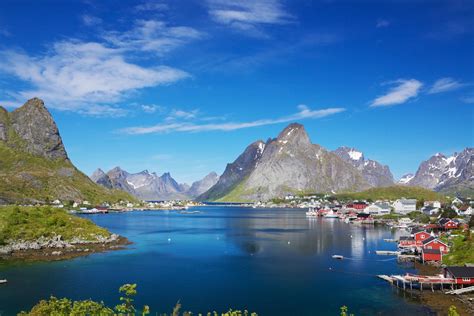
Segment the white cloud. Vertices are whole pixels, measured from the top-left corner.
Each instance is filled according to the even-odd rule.
[[[411,79],[407,80],[403,79],[400,79],[390,83],[391,84],[397,84],[393,87],[384,95],[380,96],[373,100],[370,106],[373,107],[388,106],[400,104],[407,102],[408,100],[417,96],[423,84],[419,81],[415,79]]]
[[[85,14],[81,16],[81,19],[84,25],[89,26],[94,26],[98,25],[102,23],[102,19],[99,18],[91,15]]]
[[[158,105],[152,104],[144,104],[140,106],[143,111],[150,114],[152,113],[159,112],[163,111],[163,107]]]
[[[188,120],[196,118],[197,113],[198,115],[199,110],[196,109],[191,111],[177,110],[172,110],[170,114],[170,115],[165,119],[169,121],[172,120],[180,119],[184,120]]]
[[[133,28],[126,32],[119,32],[115,31],[104,33],[104,39],[114,46],[130,51],[136,50],[161,54],[167,53],[176,48],[189,42],[189,41],[199,39],[203,37],[203,33],[193,28],[184,26],[168,26],[165,22],[154,20],[137,20]]]
[[[123,33],[109,32],[105,34],[105,42],[87,42],[71,39],[53,43],[46,53],[33,55],[22,51],[0,50],[0,71],[15,77],[28,84],[28,88],[4,93],[10,96],[11,100],[5,100],[22,104],[29,98],[37,97],[43,98],[49,107],[61,110],[69,110],[84,114],[116,116],[129,112],[112,104],[120,102],[139,90],[144,88],[170,84],[190,76],[184,71],[164,65],[153,65],[145,67],[129,61],[136,58],[137,54],[149,54],[150,52],[163,54],[193,39],[200,38],[201,33],[194,29],[180,26],[169,27],[163,22],[152,20],[139,20],[131,30]],[[142,110],[152,111],[151,107]]]
[[[284,10],[283,6],[279,0],[255,0],[251,1],[241,0],[232,1],[224,0],[207,0],[208,11],[213,20],[217,22],[238,30],[247,32],[247,34],[254,35],[265,36],[264,32],[260,29],[260,25],[283,24],[292,23],[293,17]]]
[[[231,131],[235,130],[281,123],[286,123],[299,120],[320,118],[346,111],[344,108],[330,108],[318,110],[312,110],[304,105],[298,105],[299,112],[291,115],[274,119],[264,119],[246,122],[232,122],[210,123],[180,122],[164,122],[153,126],[145,127],[131,127],[120,130],[123,133],[133,135],[159,133],[182,132],[193,132],[216,131]]]
[[[376,27],[378,28],[382,28],[387,27],[390,25],[390,21],[389,21],[385,19],[378,19],[376,23]]]
[[[455,90],[460,88],[466,85],[454,79],[449,77],[445,77],[437,80],[428,92],[429,94],[433,94],[445,92]]]

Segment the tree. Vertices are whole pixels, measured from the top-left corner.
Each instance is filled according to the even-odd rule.
[[[441,217],[444,218],[452,218],[450,219],[457,217],[458,214],[453,209],[449,208],[442,211],[444,212],[441,213]]]

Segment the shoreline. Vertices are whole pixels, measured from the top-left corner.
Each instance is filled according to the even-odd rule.
[[[64,242],[60,247],[43,247],[39,249],[33,249],[33,248],[17,250],[13,250],[9,253],[0,254],[0,261],[21,261],[26,262],[49,261],[54,261],[67,260],[79,257],[87,256],[91,254],[124,249],[129,245],[133,243],[125,237],[116,235],[117,237],[112,240],[102,242],[98,241],[92,242],[72,243],[74,244]]]

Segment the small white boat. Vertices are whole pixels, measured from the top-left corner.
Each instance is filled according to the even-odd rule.
[[[306,216],[314,217],[318,216],[318,215],[317,211],[313,208],[308,208],[310,209],[306,212]]]
[[[335,259],[341,260],[345,258],[341,255],[333,255],[332,258]]]
[[[8,282],[6,279],[2,279],[1,281],[0,279],[0,284],[4,284]]]
[[[332,211],[330,211],[323,216],[326,218],[339,218],[339,215],[335,212],[331,210]]]

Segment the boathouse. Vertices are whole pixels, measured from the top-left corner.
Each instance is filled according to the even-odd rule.
[[[472,285],[474,285],[474,267],[460,266],[447,266],[449,267],[444,268],[444,276],[447,278],[451,278],[455,279],[455,284]]]
[[[442,260],[443,253],[438,249],[424,249],[423,247],[421,256],[423,264],[425,262],[441,262]]]

